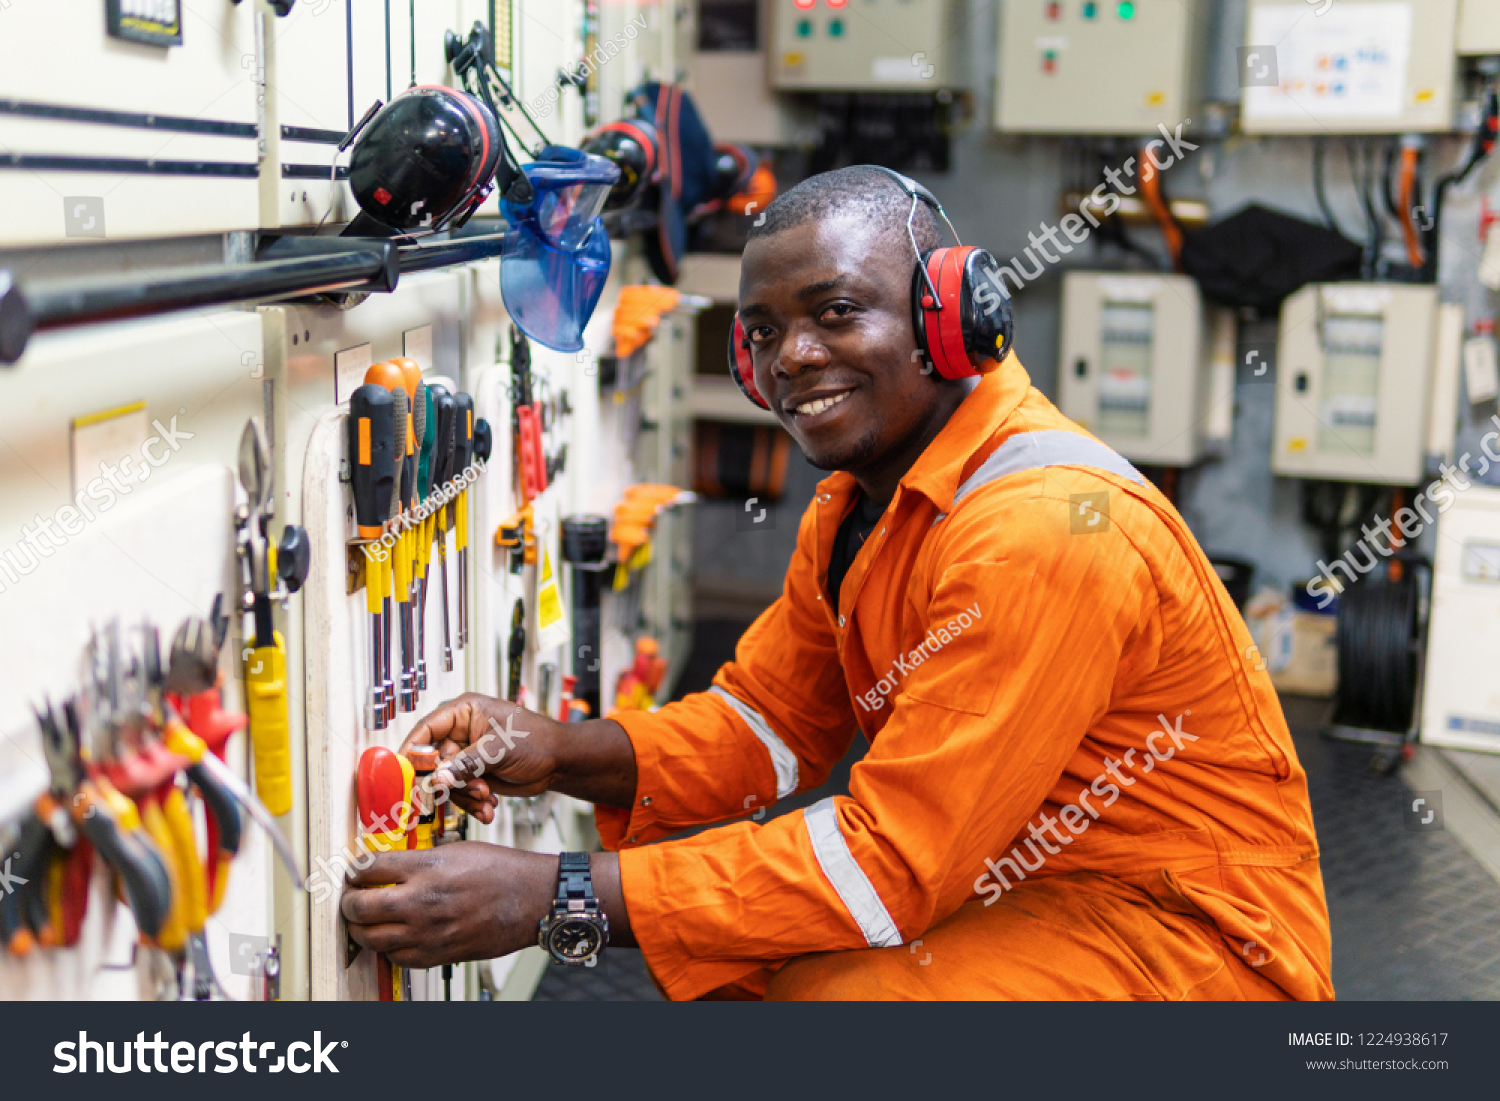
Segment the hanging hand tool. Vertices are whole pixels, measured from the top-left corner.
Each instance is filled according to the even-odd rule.
[[[412,437],[409,464],[411,468],[408,508],[413,509],[425,499],[426,473],[423,468],[424,442],[426,438],[430,399],[419,364],[408,358],[399,358],[392,361],[402,370],[411,404]],[[425,516],[409,530],[407,542],[410,582],[410,616],[412,623],[414,692],[418,698],[426,686],[425,645],[425,629],[422,621],[423,607],[420,594],[425,572],[423,538],[428,529]]]
[[[399,529],[408,478],[411,437],[410,401],[407,396],[405,378],[400,368],[388,361],[372,365],[367,371],[364,381],[388,389],[393,401],[392,428],[394,475],[391,496],[385,503],[386,530],[398,533],[384,569],[382,606],[386,701],[385,714],[387,721],[394,720],[397,709],[397,690],[399,686],[404,710],[411,710],[405,704],[410,688],[407,661],[410,654],[410,640],[405,633],[400,594],[396,582],[402,550]],[[397,632],[401,632],[400,673],[392,676],[391,646]]]
[[[453,505],[458,566],[457,575],[457,615],[456,648],[462,650],[467,643],[468,629],[468,504],[468,489],[464,488],[458,494]],[[475,419],[473,397],[465,392],[456,393],[454,478],[467,471],[473,460]]]
[[[289,812],[293,804],[285,645],[272,620],[272,601],[299,590],[308,570],[309,549],[305,532],[295,525],[285,525],[279,548],[272,548],[267,530],[275,510],[270,448],[260,418],[250,417],[240,441],[239,474],[250,502],[237,516],[240,528],[240,553],[246,568],[245,607],[253,616],[253,635],[245,662],[246,707],[249,714],[256,788],[269,811],[278,816]],[[280,584],[272,589],[273,571]]]
[[[425,635],[428,570],[436,521],[430,510],[422,519],[418,537],[417,592],[415,598],[418,620],[418,690],[427,690],[427,677]],[[417,495],[419,501],[426,503],[434,487],[431,475],[433,449],[436,438],[436,416],[431,389],[424,384],[418,390],[418,400],[423,422],[417,464]]]
[[[508,671],[507,700],[518,703],[521,691],[522,667],[526,642],[525,613],[524,602],[517,598],[513,607],[511,631],[508,643]]]
[[[190,617],[181,624],[172,641],[168,667],[163,676],[160,708],[164,743],[188,761],[184,771],[204,802],[206,814],[207,855],[204,861],[205,916],[215,913],[222,903],[232,861],[239,852],[243,826],[236,799],[202,761],[206,754],[198,749],[199,743],[222,762],[222,747],[229,734],[244,724],[244,716],[229,716],[221,709],[217,685],[218,646],[215,629],[200,617]],[[189,711],[186,724],[181,717],[182,709]]]
[[[160,853],[145,833],[136,807],[101,777],[89,775],[83,763],[78,714],[72,702],[64,705],[64,720],[60,723],[50,703],[36,713],[51,779],[49,795],[56,804],[66,808],[75,825],[120,878],[139,931],[149,942],[158,937],[171,903],[169,880]]]
[[[445,387],[432,386],[436,425],[436,434],[433,453],[432,480],[434,491],[441,490],[453,476],[457,403]],[[453,652],[448,609],[447,532],[450,506],[444,506],[437,515],[436,534],[441,582],[444,670],[453,671]]]
[[[356,799],[361,831],[361,845],[371,852],[401,851],[406,848],[406,835],[412,823],[414,770],[409,760],[384,747],[371,746],[361,754],[356,775]],[[403,969],[394,966],[382,955],[377,955],[377,973],[380,979],[380,1001],[409,1000]],[[359,946],[351,940],[346,966],[358,955]]]
[[[304,889],[305,883],[293,846],[268,809],[222,759],[208,748],[203,739],[178,720],[169,725],[165,734],[168,747],[188,760],[185,770],[204,797],[215,817],[220,823],[222,848],[237,852],[239,840],[239,819],[217,794],[210,796],[215,787],[222,789],[262,827],[297,888]],[[217,666],[217,651],[203,649],[204,638],[212,636],[212,631],[189,620],[174,637],[170,663],[165,680],[166,688],[180,697],[198,697],[206,691],[216,691],[211,679]]]
[[[367,383],[358,388],[351,397],[348,425],[348,443],[358,538],[374,542],[380,539],[396,473],[394,449],[394,404],[390,391],[380,385]],[[366,554],[366,607],[371,616],[371,688],[365,711],[366,728],[377,731],[387,726],[383,653],[387,652],[383,632],[382,612],[384,564],[374,554]]]

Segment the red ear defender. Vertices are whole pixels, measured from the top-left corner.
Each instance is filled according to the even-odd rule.
[[[762,397],[755,384],[752,357],[744,331],[737,313],[730,334],[729,350],[729,369],[732,377],[746,397],[761,408],[770,410],[769,403]]]
[[[1012,349],[1013,319],[1009,297],[988,273],[998,271],[998,265],[986,250],[969,245],[934,249],[914,270],[912,286],[912,317],[917,345],[927,365],[945,379],[956,380],[980,374],[988,361],[1002,362]],[[929,282],[938,291],[935,301],[929,288]]]

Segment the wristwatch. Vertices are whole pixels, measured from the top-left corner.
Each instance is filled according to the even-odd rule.
[[[589,853],[560,853],[558,892],[551,912],[539,921],[538,942],[556,962],[568,965],[592,965],[603,951],[608,939],[608,921],[592,890]]]

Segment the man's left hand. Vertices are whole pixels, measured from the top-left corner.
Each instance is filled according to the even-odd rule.
[[[418,968],[500,957],[537,943],[539,921],[549,912],[556,885],[558,857],[478,842],[454,842],[430,850],[377,853],[367,867],[353,872],[340,906],[353,939],[362,946],[387,955],[395,965]]]

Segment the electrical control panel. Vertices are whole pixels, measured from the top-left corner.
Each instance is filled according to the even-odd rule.
[[[1279,475],[1398,485],[1415,485],[1423,475],[1427,442],[1432,371],[1439,335],[1438,287],[1377,284],[1315,284],[1304,287],[1285,302],[1281,311],[1277,366],[1277,405],[1271,469]]]
[[[1206,411],[1212,392],[1206,348],[1204,310],[1196,282],[1179,275],[1070,273],[1064,277],[1059,392],[1060,409],[1132,462],[1153,465],[1190,465],[1202,455],[1206,435]]]
[[[1455,95],[1455,34],[1459,0],[1342,0],[1317,13],[1292,0],[1251,0],[1244,46],[1238,49],[1239,80],[1242,91],[1242,128],[1249,134],[1395,133],[1448,130],[1453,122]]]
[[[1500,0],[1459,0],[1456,42],[1458,55],[1477,55],[1500,54]]]
[[[152,42],[126,41],[109,33],[105,2],[71,4],[66,15],[50,3],[0,3],[0,152],[0,246],[214,233],[255,228],[258,223],[258,74],[262,72],[254,4],[185,4],[174,35],[158,34]]]
[[[1438,520],[1421,723],[1422,742],[1488,752],[1500,752],[1500,679],[1494,675],[1494,654],[1500,643],[1500,489],[1476,484],[1459,494]]]
[[[1204,34],[1209,14],[1201,0],[1010,0],[1000,5],[997,93],[994,126],[1002,132],[1076,134],[1147,134],[1164,125],[1171,130],[1197,116]]]
[[[957,83],[957,53],[966,43],[951,0],[769,0],[771,27],[769,73],[771,86],[783,90],[905,91],[951,87]]]

